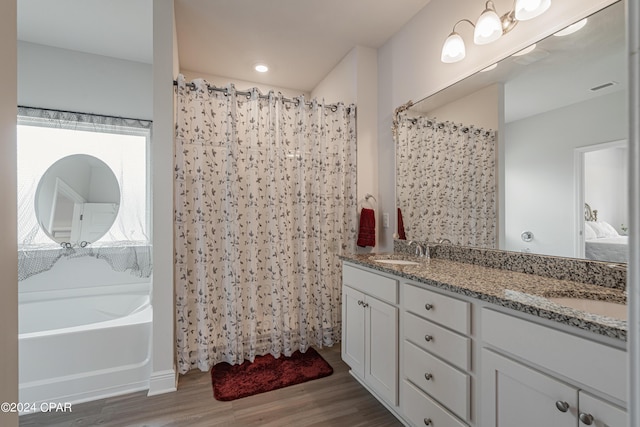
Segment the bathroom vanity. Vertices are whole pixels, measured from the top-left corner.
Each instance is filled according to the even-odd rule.
[[[589,425],[626,426],[627,367],[624,275],[615,265],[573,260],[575,276],[559,278],[563,274],[559,264],[570,260],[532,255],[533,264],[527,265],[527,257],[501,251],[432,247],[431,252],[443,257],[420,258],[401,253],[372,255],[366,254],[343,256],[343,332],[342,355],[353,376],[407,426],[564,426]],[[487,267],[492,263],[505,263],[511,270]]]

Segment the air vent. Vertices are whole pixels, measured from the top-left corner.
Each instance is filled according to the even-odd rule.
[[[590,88],[591,91],[598,91],[618,84],[618,82],[612,81],[606,83]]]

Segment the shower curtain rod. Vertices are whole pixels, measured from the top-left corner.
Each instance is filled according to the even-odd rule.
[[[207,89],[210,91],[215,91],[224,93],[228,94],[227,88],[221,88],[207,84]],[[281,96],[283,102],[293,103],[297,105],[300,102],[297,100],[288,98]],[[338,108],[338,104],[327,104],[323,106],[330,109],[335,112]],[[250,97],[252,92],[248,91],[236,91],[236,94],[243,95]],[[196,89],[195,83],[192,82],[184,84],[192,90]],[[259,94],[259,99],[269,99],[268,95]],[[176,80],[173,80],[173,85],[177,87],[178,83]],[[313,104],[310,102],[305,102],[306,106],[310,106]],[[347,106],[346,109],[350,113],[351,107]]]
[[[444,129],[445,125],[449,122],[438,122],[431,119],[427,119],[427,127],[432,128],[430,127],[435,127],[440,130]],[[457,124],[452,124],[454,132],[460,129],[464,133],[468,133],[472,129],[468,126],[463,126],[460,128]],[[474,128],[474,135],[480,135],[483,131],[487,136],[492,130],[487,130],[480,128]],[[418,118],[407,118],[406,120],[414,125],[418,122]]]

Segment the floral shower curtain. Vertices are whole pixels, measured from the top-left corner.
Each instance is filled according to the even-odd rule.
[[[497,243],[496,212],[496,139],[494,131],[448,122],[441,123],[426,117],[410,117],[404,111],[399,117],[396,152],[397,160],[398,206],[401,210],[407,236],[427,236],[431,242],[441,238],[447,238],[454,244],[490,248],[495,248]]]
[[[332,107],[298,98],[289,101],[274,93],[264,96],[256,89],[239,95],[231,84],[225,91],[212,90],[204,80],[195,80],[188,85],[180,75],[177,87],[178,100],[175,147],[175,264],[178,369],[182,374],[195,367],[205,371],[220,361],[236,364],[263,354],[290,355],[297,350],[305,351],[311,345],[328,346],[340,340],[341,320],[341,270],[338,254],[355,251],[356,225],[356,152],[355,108],[339,104]]]

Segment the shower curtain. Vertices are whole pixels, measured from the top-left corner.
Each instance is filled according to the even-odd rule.
[[[406,234],[410,238],[427,240],[448,239],[454,244],[488,248],[495,248],[497,243],[496,182],[496,139],[494,131],[448,122],[440,122],[423,116],[410,117],[404,112],[399,115],[396,152],[397,160],[397,193],[398,206],[401,210]]]
[[[326,106],[314,101],[306,103],[303,97],[288,100],[272,92],[265,96],[255,89],[239,94],[231,84],[223,90],[211,88],[204,79],[187,83],[182,75],[178,79],[174,173],[175,209],[175,261],[177,354],[180,374],[196,367],[204,371],[220,361],[237,364],[263,354],[290,355],[297,350],[305,351],[310,346],[330,346],[341,339],[341,265],[338,254],[355,251],[356,221],[356,148],[355,108],[342,105]]]

